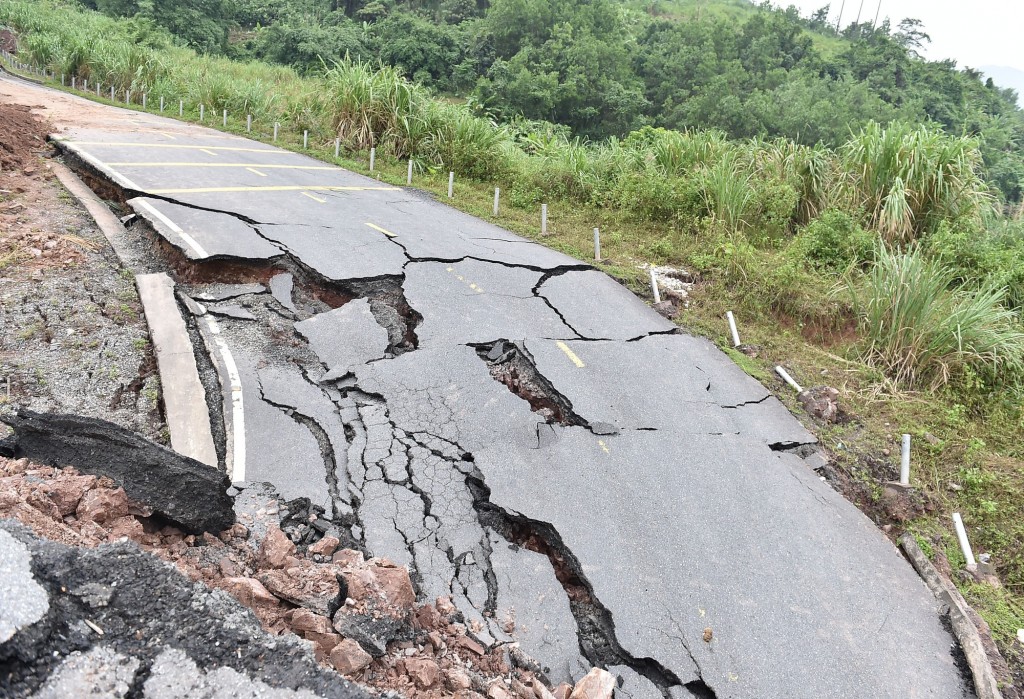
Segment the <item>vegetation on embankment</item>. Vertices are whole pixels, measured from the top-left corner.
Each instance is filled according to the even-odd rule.
[[[183,99],[193,120],[201,103],[210,114],[226,109],[237,126],[251,113],[256,137],[269,138],[273,122],[284,124],[280,143],[298,149],[304,129],[310,132],[312,154],[332,161],[335,137],[345,147],[344,165],[365,170],[365,150],[375,146],[380,177],[404,184],[407,157],[416,163],[416,184],[441,193],[450,170],[457,173],[455,205],[489,219],[494,185],[503,189],[501,224],[536,238],[540,203],[549,204],[551,234],[544,242],[586,259],[594,226],[601,227],[606,270],[636,283],[638,262],[684,265],[699,275],[699,284],[680,317],[681,322],[726,344],[725,310],[737,311],[745,341],[762,347],[756,361],[739,357],[747,369],[769,377],[774,363],[785,363],[804,384],[827,383],[842,390],[841,402],[854,419],[818,429],[845,479],[844,488],[876,521],[936,537],[932,554],[944,552],[956,569],[963,564],[949,525],[949,512],[962,511],[977,549],[992,552],[1005,587],[965,586],[965,592],[994,627],[1005,651],[1012,648],[1014,629],[1024,626],[1024,491],[1021,400],[1024,396],[1024,338],[1019,315],[1024,299],[1024,224],[1020,208],[1010,209],[986,179],[980,139],[925,124],[868,122],[835,148],[780,139],[731,140],[716,130],[675,131],[645,127],[621,138],[592,143],[569,138],[564,130],[540,122],[495,123],[407,81],[395,69],[342,60],[304,78],[289,68],[197,55],[140,20],[117,20],[46,3],[8,2],[0,7],[0,21],[19,30],[19,56],[56,73],[116,86],[119,95],[148,93],[150,112],[164,95],[172,106]],[[889,508],[880,483],[893,477],[901,432],[915,434],[913,483],[923,493],[910,513]]]

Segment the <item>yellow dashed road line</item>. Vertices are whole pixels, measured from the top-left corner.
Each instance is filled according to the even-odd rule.
[[[470,289],[478,293],[484,293],[484,290],[475,283],[470,281],[466,280],[464,276],[455,273],[455,269],[452,267],[447,267],[446,271],[453,274],[459,281],[464,282],[468,285]]]
[[[302,190],[301,194],[320,203],[326,203],[327,200],[317,197],[307,192],[303,191]]]
[[[606,454],[610,454],[610,451],[603,440],[598,440],[598,443],[601,448]]]
[[[260,171],[251,167],[245,167],[246,170],[255,174],[262,177],[267,177],[267,174]]]
[[[569,346],[562,341],[557,341],[556,346],[563,351],[570,360],[574,364],[579,368],[584,368],[585,366],[584,362],[569,348]]]
[[[330,186],[325,185],[320,186],[283,185],[279,186],[242,186],[191,188],[157,189],[146,190],[153,194],[173,194],[206,193],[247,192],[292,191],[397,191],[397,187]]]
[[[69,140],[65,142],[71,145],[82,146],[136,147],[143,148],[160,148],[183,149],[246,152],[254,152],[285,155],[293,155],[287,151],[264,148],[253,148],[218,146],[210,146],[175,144],[119,142],[101,142],[73,141]]]
[[[200,148],[199,150],[212,156],[217,156],[217,153],[214,152],[206,148]]]
[[[111,166],[130,167],[188,167],[211,168],[243,168],[256,167],[265,169],[325,170],[339,171],[337,167],[329,166],[292,165],[285,164],[250,163],[174,162],[112,162],[107,164]]]
[[[367,226],[379,232],[380,232],[389,237],[396,237],[396,234],[393,233],[370,222],[365,222]]]

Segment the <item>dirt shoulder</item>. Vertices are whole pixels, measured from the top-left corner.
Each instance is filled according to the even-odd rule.
[[[0,328],[0,407],[19,406],[42,412],[72,413],[106,419],[155,439],[163,439],[164,427],[159,405],[159,384],[147,330],[132,275],[123,269],[106,240],[90,218],[64,190],[50,170],[46,159],[52,152],[45,139],[54,126],[22,105],[0,102],[0,167]]]

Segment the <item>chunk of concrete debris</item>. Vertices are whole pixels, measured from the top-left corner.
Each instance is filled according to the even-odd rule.
[[[260,546],[258,553],[258,560],[263,567],[278,569],[284,566],[288,558],[294,556],[297,547],[283,532],[278,526],[273,524],[268,527],[267,534]]]
[[[358,642],[351,639],[343,639],[330,653],[330,660],[335,669],[343,675],[354,675],[369,665],[373,659],[371,655],[365,652]]]
[[[611,699],[615,688],[615,677],[605,670],[595,667],[586,675],[577,682],[568,699]]]
[[[26,546],[15,539],[5,531],[0,530],[0,578],[3,582],[0,586],[0,643],[4,643],[20,629],[32,624],[42,618],[49,608],[48,594],[34,579],[31,569],[31,557]]]
[[[251,284],[218,284],[212,286],[202,293],[195,295],[194,298],[201,301],[210,302],[222,301],[244,295],[255,294],[262,294],[267,290],[263,284],[253,283]]]
[[[438,664],[433,660],[426,658],[409,658],[404,661],[405,665],[405,671],[413,680],[420,689],[429,689],[438,684],[440,677],[440,670]]]
[[[0,455],[15,458],[27,457],[36,462],[52,466],[73,466],[82,473],[106,476],[120,484],[129,498],[150,507],[153,511],[192,533],[219,532],[235,523],[232,498],[226,494],[231,482],[223,471],[177,453],[115,424],[101,420],[73,415],[45,414],[21,409],[16,415],[0,416],[0,420],[12,428],[15,434],[0,443]]]
[[[828,386],[816,386],[806,390],[799,394],[798,399],[808,413],[828,423],[835,422],[839,414],[838,398],[839,394],[838,390]]]
[[[272,296],[284,307],[293,313],[297,313],[299,311],[292,300],[293,280],[293,276],[289,273],[282,273],[271,278],[269,284]]]
[[[319,615],[330,616],[341,604],[341,589],[336,572],[331,566],[319,566],[309,561],[301,560],[295,566],[284,569],[262,571],[255,577],[274,595],[293,604],[307,608]]]
[[[365,299],[358,299],[349,302],[339,308],[317,315],[295,324],[295,330],[305,338],[328,372],[324,380],[334,380],[371,360],[383,357],[388,347],[389,340],[388,331],[378,323],[372,313],[369,301]]]
[[[238,304],[218,304],[205,307],[210,313],[238,320],[247,320],[251,321],[256,319],[255,315],[249,310]]]

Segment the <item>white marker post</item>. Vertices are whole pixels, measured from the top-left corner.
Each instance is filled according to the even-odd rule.
[[[144,92],[142,96],[142,105],[143,109],[146,109],[147,105],[147,93]]]
[[[308,130],[304,130],[303,143],[303,147],[304,149],[308,149]]]
[[[204,122],[205,111],[205,107],[202,103],[200,106],[200,122]]]
[[[782,366],[776,366],[775,369],[776,373],[790,386],[799,393],[803,393],[803,388],[794,380]]]
[[[370,151],[369,168],[370,171],[373,172],[375,168],[375,147],[371,147]]]
[[[547,235],[547,204],[541,204],[541,235]]]
[[[959,513],[953,513],[952,517],[954,524],[956,534],[968,568],[975,568],[977,565],[966,531],[963,521]]]
[[[165,106],[165,98],[161,95],[160,102],[160,110],[161,114],[164,110]]]
[[[452,170],[449,174],[448,191],[448,198],[453,198],[454,173]]]
[[[110,99],[111,101],[115,101],[115,87],[112,85],[110,89]]]
[[[273,141],[276,142],[278,138],[279,123],[275,122],[274,125],[273,137]]]
[[[61,74],[61,83],[63,88],[66,85],[65,81],[66,77],[65,74]]]
[[[594,237],[594,260],[600,262],[601,260],[601,254],[600,233],[599,228],[594,227],[593,231]]]
[[[410,157],[408,162],[407,177],[407,185],[411,186],[412,182],[413,168],[413,161]]]
[[[902,434],[900,484],[906,486],[910,485],[910,460],[911,438],[911,434]]]
[[[83,90],[84,92],[88,91],[88,81],[87,79],[83,81],[82,91]]]
[[[499,213],[500,188],[496,187],[494,192],[493,211],[493,216],[497,217]]]
[[[76,87],[76,76],[72,76],[71,81],[71,85],[72,89],[75,89]]]
[[[97,83],[96,90],[96,94],[98,98],[100,95],[101,89],[100,91],[101,84],[99,83]]]
[[[339,158],[340,152],[340,138],[335,139],[335,145],[334,156],[335,158]]]
[[[249,133],[251,132],[251,125],[252,119],[251,115],[247,115],[247,124],[246,129],[248,134]]]
[[[126,104],[130,105],[131,103],[131,91],[126,91]]]
[[[224,110],[223,111],[223,119],[222,123],[223,127],[227,127],[227,113],[226,109]]]
[[[653,267],[649,270],[650,272],[650,280],[654,298],[655,303],[657,304],[661,303],[661,297],[657,282],[655,273]]]
[[[727,311],[727,317],[732,337],[733,347],[739,347],[741,343],[734,315],[732,311]]]

